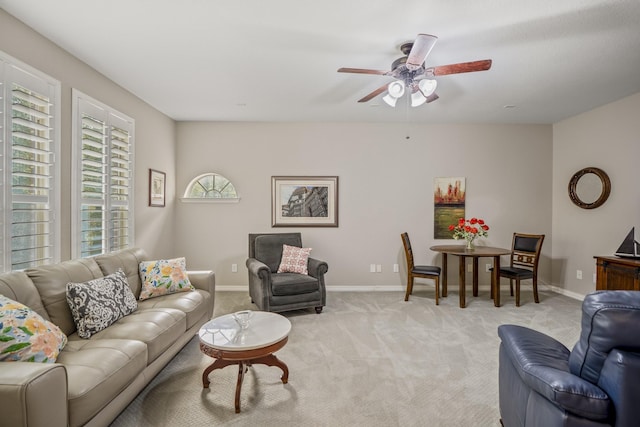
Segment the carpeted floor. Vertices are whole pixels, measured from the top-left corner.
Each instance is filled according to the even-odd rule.
[[[284,313],[293,324],[288,343],[276,355],[290,367],[289,383],[285,385],[280,382],[281,372],[279,368],[256,365],[250,368],[243,383],[240,414],[234,413],[234,396],[238,369],[232,366],[210,373],[211,385],[209,389],[202,389],[201,373],[214,360],[200,353],[197,338],[193,339],[113,423],[113,427],[144,426],[212,426],[216,425],[307,426],[499,426],[497,371],[499,339],[496,332],[498,325],[505,323],[519,324],[547,333],[571,348],[579,336],[581,302],[552,292],[540,292],[541,304],[534,304],[530,289],[524,288],[521,307],[517,308],[507,292],[501,293],[503,307],[495,308],[486,291],[475,298],[467,294],[467,309],[458,308],[458,293],[452,292],[436,307],[431,286],[418,286],[408,303],[401,292],[329,292],[324,312],[318,316],[313,310]],[[217,292],[214,316],[254,307],[245,292]]]

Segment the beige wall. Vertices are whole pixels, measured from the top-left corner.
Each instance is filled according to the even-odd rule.
[[[182,122],[177,125],[177,193],[181,194],[190,180],[200,173],[218,172],[233,182],[242,199],[238,204],[188,204],[177,201],[177,251],[186,255],[191,268],[214,268],[219,286],[246,288],[247,233],[255,232],[303,231],[303,245],[313,248],[312,255],[329,263],[328,286],[399,288],[403,283],[405,267],[400,232],[409,231],[417,263],[441,263],[428,247],[454,241],[433,239],[433,177],[465,176],[467,188],[467,215],[483,217],[492,228],[486,245],[510,247],[513,231],[551,234],[552,127],[541,125],[418,125],[408,128],[411,139],[406,140],[407,124],[275,123],[238,123]],[[271,228],[270,180],[273,175],[339,175],[339,228]],[[550,282],[551,239],[545,243],[541,274],[542,281]],[[371,263],[382,265],[382,273],[369,273]],[[391,272],[393,263],[401,264],[401,274]],[[481,273],[481,283],[488,283],[488,274]],[[451,271],[457,271],[457,259],[452,259]],[[238,264],[238,273],[231,273],[232,263]]]
[[[612,255],[632,227],[636,226],[636,239],[640,240],[640,181],[638,172],[640,160],[640,93],[558,123],[553,126],[553,247],[553,284],[570,292],[583,295],[594,290],[593,275],[595,271],[594,255]],[[611,182],[611,193],[607,202],[597,209],[583,210],[572,204],[568,196],[567,186],[572,175],[583,167],[600,167],[609,175]],[[583,270],[583,280],[576,279],[576,270]]]
[[[173,254],[173,246],[169,243],[174,241],[174,210],[173,206],[175,182],[175,122],[58,47],[23,24],[0,9],[0,50],[62,82],[62,145],[61,150],[62,188],[61,211],[62,220],[61,241],[61,259],[68,259],[71,253],[70,249],[71,175],[71,89],[76,88],[88,95],[135,119],[135,193],[136,197],[135,208],[136,245],[143,247],[156,256],[169,256]],[[168,206],[164,208],[148,208],[148,171],[149,167],[167,172],[167,196]]]
[[[594,254],[611,255],[632,226],[640,227],[640,190],[636,174],[640,150],[639,94],[549,126],[541,125],[439,125],[311,123],[257,123],[175,122],[0,10],[0,50],[62,81],[62,260],[70,257],[71,88],[75,88],[136,119],[136,205],[136,244],[158,257],[186,255],[191,268],[214,268],[220,288],[246,289],[247,233],[302,230],[305,244],[314,248],[313,255],[329,262],[328,286],[400,288],[404,271],[404,260],[399,233],[409,231],[418,263],[440,263],[440,259],[427,247],[452,241],[433,239],[432,185],[434,176],[465,176],[467,180],[467,214],[484,217],[492,228],[486,245],[509,247],[513,231],[546,233],[540,279],[560,291],[578,297],[593,290]],[[275,175],[336,175],[340,177],[339,228],[271,228],[270,176]],[[597,210],[582,210],[570,203],[566,187],[572,174],[585,166],[599,166],[611,176],[612,189],[609,201]],[[178,199],[191,177],[205,172],[219,172],[233,181],[243,199],[237,204],[183,204]],[[167,172],[167,207],[148,208],[148,168]],[[382,273],[368,273],[371,264],[382,264]],[[393,263],[400,264],[400,274],[391,272]],[[577,269],[584,271],[582,281],[575,279]],[[457,259],[452,259],[451,274],[455,274]],[[488,275],[481,273],[481,283],[488,283]],[[239,268],[238,273],[230,273],[234,262]]]

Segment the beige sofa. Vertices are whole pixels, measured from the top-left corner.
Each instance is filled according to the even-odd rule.
[[[129,249],[106,255],[69,261],[19,272],[0,274],[0,293],[29,307],[61,328],[68,338],[68,342],[58,357],[56,363],[0,362],[0,424],[10,426],[48,427],[89,425],[94,426],[106,426],[116,417],[197,332],[201,326],[212,317],[214,302],[215,280],[213,271],[189,272],[189,278],[196,291],[181,292],[139,301],[137,310],[87,339],[79,338],[66,298],[66,283],[71,282],[84,282],[113,273],[121,267],[136,298],[140,295],[141,285],[138,269],[139,262],[150,260],[142,249]]]

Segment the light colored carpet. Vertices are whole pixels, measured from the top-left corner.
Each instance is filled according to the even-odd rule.
[[[255,365],[246,374],[242,390],[240,415],[234,412],[234,402],[237,368],[233,366],[211,372],[211,388],[202,389],[201,373],[214,360],[200,353],[197,338],[193,339],[113,423],[113,427],[138,426],[207,426],[218,425],[241,426],[499,426],[498,393],[498,338],[496,330],[500,324],[509,323],[527,326],[549,334],[571,348],[579,336],[581,302],[550,292],[540,292],[541,304],[534,304],[530,288],[524,288],[521,307],[517,308],[507,291],[502,293],[502,307],[495,308],[486,291],[475,298],[467,294],[467,309],[458,308],[458,293],[452,292],[436,307],[431,286],[417,286],[409,302],[404,302],[402,292],[330,292],[324,312],[318,316],[313,310],[285,313],[293,325],[287,345],[275,354],[290,367],[289,383],[285,385],[280,382],[280,368]],[[245,292],[217,292],[214,316],[254,307]]]

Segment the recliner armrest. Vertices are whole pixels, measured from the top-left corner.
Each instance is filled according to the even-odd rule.
[[[328,265],[326,262],[322,261],[312,258],[308,258],[308,271],[309,275],[313,277],[318,278],[322,277],[328,270]]]
[[[570,373],[568,364],[569,350],[562,344],[556,340],[540,332],[524,327],[513,325],[502,325],[497,329],[506,353],[523,381],[527,386],[558,406],[572,413],[594,420],[601,420],[609,418],[611,401],[605,391],[596,385]]]
[[[2,419],[1,425],[6,425],[26,427],[66,427],[68,422],[68,415],[67,398],[68,394],[66,369],[63,365],[57,364],[26,362],[0,362],[0,412]]]
[[[638,396],[640,396],[640,363],[640,353],[613,349],[609,354],[605,360],[598,384],[609,396],[615,407],[615,422],[617,426],[626,426],[637,425],[640,415],[640,407],[638,404]]]
[[[611,401],[605,391],[591,383],[566,371],[542,365],[529,365],[524,368],[526,384],[550,401],[568,411],[586,418],[594,420],[604,420],[610,417]]]

